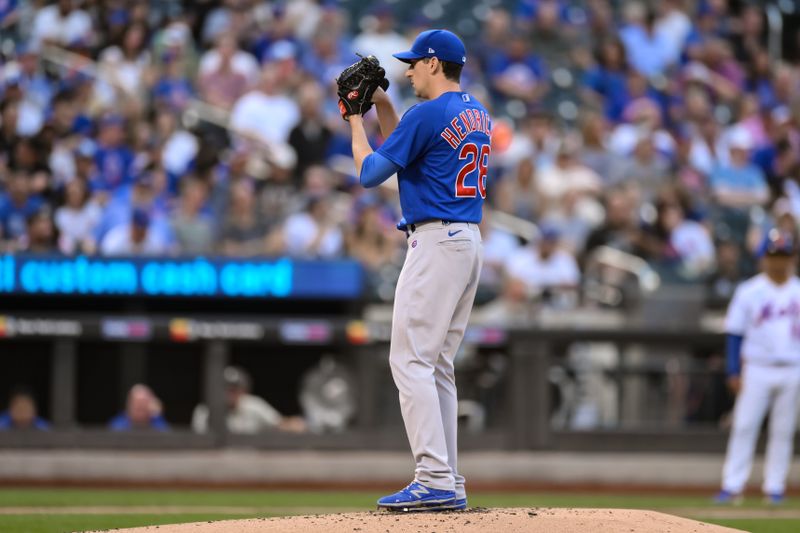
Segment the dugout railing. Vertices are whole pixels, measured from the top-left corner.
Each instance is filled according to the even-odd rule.
[[[274,318],[151,315],[143,318],[120,315],[16,313],[0,317],[0,349],[7,369],[34,352],[43,353],[39,367],[48,386],[46,411],[55,428],[48,432],[0,432],[0,448],[207,448],[241,446],[269,449],[404,449],[405,442],[388,365],[388,324],[318,317]],[[552,381],[554,367],[574,373],[567,356],[572,345],[602,343],[624,353],[639,353],[634,365],[625,356],[600,371],[609,384],[622,380],[646,380],[635,388],[646,393],[641,397],[625,396],[619,387],[618,405],[639,403],[670,370],[667,360],[674,360],[676,353],[691,354],[683,360],[702,364],[685,366],[684,375],[719,376],[721,371],[704,363],[722,350],[723,334],[698,327],[693,329],[662,327],[595,328],[539,327],[508,330],[483,326],[471,326],[466,341],[475,352],[505,356],[508,366],[496,386],[495,420],[480,431],[463,430],[460,439],[463,449],[529,449],[646,451],[722,451],[727,432],[716,420],[694,423],[682,420],[670,423],[657,418],[638,424],[620,420],[614,426],[576,427],[553,424],[557,404],[565,401]],[[229,435],[224,424],[224,386],[221,370],[231,362],[231,354],[246,347],[269,354],[272,346],[300,348],[332,354],[352,372],[357,398],[356,416],[345,432],[316,434],[288,434],[273,432],[253,436]],[[126,385],[136,381],[137,362],[153,351],[168,353],[180,347],[185,352],[184,362],[194,361],[195,368],[184,370],[200,378],[199,399],[210,408],[210,433],[193,434],[186,424],[176,424],[169,433],[131,432],[113,433],[98,425],[84,424],[76,417],[78,397],[88,393],[80,388],[81,358],[86,350],[115,350],[126,363],[118,366],[118,371],[129,376],[117,376],[118,398],[123,398]],[[470,376],[459,375],[460,391],[470,389]],[[166,379],[181,379],[178,373]]]

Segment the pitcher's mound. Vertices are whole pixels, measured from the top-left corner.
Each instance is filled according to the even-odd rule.
[[[404,513],[370,512],[223,521],[160,526],[126,529],[126,533],[315,533],[387,533],[479,533],[492,532],[515,533],[569,533],[573,532],[610,533],[674,533],[683,532],[714,533],[733,532],[737,530],[647,510],[516,508],[488,509],[477,508],[466,511],[443,513]]]

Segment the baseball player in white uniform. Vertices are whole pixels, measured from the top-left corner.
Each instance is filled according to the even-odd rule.
[[[715,501],[722,504],[739,504],[751,469],[757,438],[765,416],[769,412],[769,427],[762,489],[767,503],[779,504],[783,501],[787,475],[791,460],[800,387],[800,281],[796,276],[795,248],[791,234],[772,229],[768,234],[761,248],[762,272],[744,283],[737,289],[730,304],[726,320],[728,385],[737,395],[723,473],[722,488]]]

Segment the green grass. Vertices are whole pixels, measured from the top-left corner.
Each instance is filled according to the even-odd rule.
[[[0,489],[0,507],[38,506],[43,507],[76,506],[197,506],[282,507],[339,507],[371,509],[382,493],[369,491],[301,491],[177,490],[139,490],[117,489],[92,490],[76,489],[26,489]],[[497,507],[525,507],[529,506],[548,507],[618,507],[640,509],[688,508],[709,507],[710,496],[694,495],[688,496],[610,493],[528,493],[482,492],[469,495],[470,506]],[[759,497],[752,497],[745,500],[744,508],[763,508]],[[789,498],[783,508],[800,509],[800,499]]]
[[[323,512],[357,509],[371,510],[381,493],[369,491],[320,491],[134,490],[32,489],[0,489],[0,507],[92,507],[175,506],[197,508],[197,512],[186,514],[111,514],[107,515],[53,514],[0,514],[0,533],[55,533],[147,525],[291,514],[309,514],[316,508]],[[470,494],[470,506],[477,507],[600,507],[652,509],[666,511],[690,510],[690,517],[703,520],[703,509],[712,509],[709,496],[698,496],[603,493],[509,493],[483,492]],[[705,521],[758,533],[794,533],[800,531],[800,520],[778,519],[725,519],[713,518]],[[750,497],[740,509],[764,509],[759,497]],[[208,507],[239,507],[243,512],[236,514],[226,511],[210,515]],[[800,499],[791,497],[781,510],[800,510]]]
[[[181,523],[241,518],[246,517],[242,515],[175,514],[171,515],[60,515],[14,515],[0,516],[0,530],[4,533],[59,533],[105,529]]]

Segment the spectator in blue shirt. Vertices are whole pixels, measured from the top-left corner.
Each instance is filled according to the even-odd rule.
[[[194,94],[194,90],[190,81],[184,74],[182,64],[172,54],[168,53],[164,57],[164,73],[157,81],[152,90],[153,99],[157,106],[168,108],[174,110],[183,110],[188,104],[190,99]]]
[[[99,141],[99,146],[95,154],[95,161],[102,186],[110,190],[114,190],[130,181],[134,154],[125,142],[126,133],[124,119],[118,115],[111,114],[103,117],[100,122]]]
[[[19,19],[20,12],[18,9],[19,0],[0,0],[0,29],[3,33],[12,31],[12,26],[15,26]]]
[[[634,3],[629,5],[627,14],[629,23],[619,31],[619,36],[625,47],[631,66],[639,72],[648,77],[652,77],[664,73],[669,66],[673,59],[670,55],[670,43],[662,34],[656,31],[655,26],[656,17],[654,11],[646,10],[641,4]]]
[[[621,122],[623,112],[629,100],[626,77],[626,72],[628,67],[625,49],[621,41],[617,39],[603,41],[598,48],[596,55],[597,64],[586,71],[582,83],[591,91],[587,96],[590,101],[598,97],[602,99],[602,105],[607,119],[613,122]]]
[[[32,393],[27,388],[19,387],[12,391],[9,398],[8,409],[0,414],[0,431],[7,430],[46,430],[50,429],[50,424],[45,420],[37,415],[37,406]]]
[[[25,235],[27,227],[27,219],[38,211],[43,204],[42,198],[32,194],[30,179],[24,172],[16,171],[11,174],[7,189],[7,194],[0,194],[0,238],[5,241],[14,242],[13,249]]]
[[[116,431],[145,430],[166,431],[170,429],[168,424],[162,415],[162,404],[149,387],[142,384],[136,384],[130,390],[128,394],[125,411],[112,419],[109,424],[109,429]]]
[[[523,35],[515,35],[510,38],[509,43],[504,52],[495,55],[490,61],[489,72],[492,88],[496,96],[502,100],[515,98],[531,104],[538,102],[547,90],[548,86],[545,66],[539,57],[529,50],[528,43]]]
[[[727,142],[730,154],[728,163],[715,166],[710,174],[710,183],[713,195],[718,205],[724,208],[745,209],[753,206],[765,204],[769,197],[769,191],[763,171],[757,166],[750,162],[750,153],[753,147],[753,143],[750,133],[742,127],[734,127],[727,136]]]

